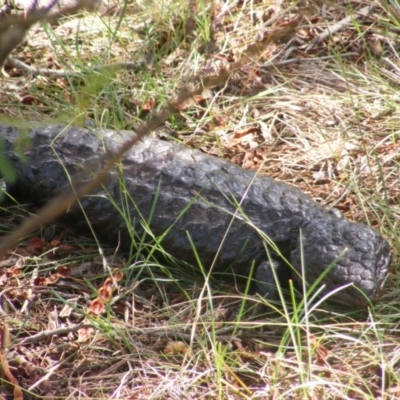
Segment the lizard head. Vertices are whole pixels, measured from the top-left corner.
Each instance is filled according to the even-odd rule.
[[[326,274],[320,283],[325,285],[324,294],[335,292],[330,298],[334,302],[359,308],[368,306],[369,301],[375,302],[379,299],[383,286],[388,275],[391,258],[390,244],[377,232],[366,225],[350,222],[343,218],[334,216],[330,218],[325,215],[313,216],[301,229],[301,238],[290,253],[290,257],[292,264],[299,274],[294,277],[296,281],[301,281],[302,262],[304,262],[306,274],[305,278],[307,282],[316,282],[325,272]]]

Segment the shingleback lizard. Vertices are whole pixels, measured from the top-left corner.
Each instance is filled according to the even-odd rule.
[[[196,266],[197,262],[193,249],[193,244],[206,270],[214,263],[213,271],[229,271],[242,276],[249,274],[252,266],[261,266],[256,274],[259,289],[264,295],[268,291],[264,284],[271,282],[271,270],[267,261],[266,241],[261,232],[269,238],[299,274],[293,272],[285,262],[274,263],[278,275],[290,276],[300,284],[303,261],[306,281],[313,284],[328,267],[331,267],[322,282],[325,286],[323,293],[328,293],[345,285],[349,285],[332,296],[332,300],[354,307],[363,307],[379,298],[388,273],[391,256],[389,244],[378,232],[363,224],[351,222],[334,212],[325,209],[300,190],[266,176],[260,176],[225,161],[179,145],[146,136],[124,156],[120,167],[113,170],[104,186],[117,204],[121,205],[122,199],[130,198],[130,218],[138,235],[143,233],[142,218],[148,222],[154,204],[154,211],[150,223],[151,230],[157,238],[169,230],[162,241],[163,248],[177,259]],[[83,128],[53,126],[36,128],[29,134],[33,145],[25,152],[26,164],[15,153],[12,144],[21,133],[18,129],[0,125],[0,136],[5,142],[6,153],[17,171],[18,181],[10,190],[17,197],[27,202],[44,202],[68,184],[66,170],[72,175],[80,171],[83,163],[89,161],[94,167],[106,148],[114,149],[132,133],[101,130],[95,134]],[[104,190],[100,189],[96,193],[85,198],[81,202],[93,228],[102,240],[114,242],[120,237],[126,246],[132,241],[123,218],[115,206],[104,194]],[[78,207],[73,207],[67,214],[68,221],[78,230],[88,226]],[[271,256],[278,259],[272,245]],[[119,180],[124,177],[124,187]]]

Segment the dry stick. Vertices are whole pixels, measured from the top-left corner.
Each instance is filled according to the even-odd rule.
[[[322,42],[332,35],[345,27],[350,24],[353,20],[357,20],[361,18],[365,17],[375,10],[378,6],[376,4],[372,4],[362,8],[361,10],[355,12],[355,15],[350,15],[346,17],[340,21],[329,26],[320,34],[314,38],[311,42],[306,48],[305,50],[308,51],[315,47],[318,44]]]
[[[74,332],[78,331],[80,329],[87,328],[91,328],[94,326],[91,324],[87,324],[81,323],[69,327],[63,328],[59,328],[52,330],[45,330],[31,336],[19,339],[15,341],[14,346],[18,345],[19,346],[24,345],[41,342],[41,341],[46,340],[55,336],[60,336],[68,334]]]
[[[14,58],[8,57],[7,62],[13,67],[22,70],[24,70],[30,73],[50,77],[54,77],[59,78],[61,77],[82,76],[82,71],[68,71],[63,69],[59,70],[55,70],[44,68],[36,68],[29,65],[19,60]],[[124,63],[113,63],[107,64],[100,66],[96,66],[91,69],[94,71],[108,71],[117,72],[123,69],[131,71],[138,72],[143,70],[148,66],[142,62],[137,63],[129,62]]]
[[[335,60],[339,56],[340,58],[353,57],[357,56],[360,54],[352,51],[348,53],[338,54],[339,55],[326,56],[307,58],[294,58],[276,62],[267,62],[261,65],[261,68],[264,70],[275,68],[291,64],[302,64],[312,62],[316,62],[330,60]]]
[[[179,106],[196,95],[198,95],[206,88],[218,85],[226,81],[229,75],[227,69],[221,69],[218,74],[202,78],[197,76],[193,79],[196,82],[195,89],[191,90],[185,87],[181,89],[176,101],[171,101],[168,107],[163,111],[153,116],[150,121],[138,129],[135,136],[126,142],[115,152],[108,152],[102,157],[100,161],[105,163],[105,167],[98,173],[94,179],[84,184],[83,179],[79,175],[78,179],[74,179],[71,183],[72,188],[66,190],[55,197],[46,205],[40,209],[36,215],[27,219],[15,230],[3,239],[0,245],[0,258],[15,246],[19,240],[41,226],[47,223],[61,215],[71,207],[79,198],[92,192],[94,189],[102,184],[110,171],[121,158],[139,139],[153,131],[160,126],[172,115],[179,112]]]
[[[57,0],[55,0],[47,6],[48,7],[30,12],[26,15],[6,15],[0,19],[0,68],[13,49],[15,49],[22,41],[26,33],[33,24],[42,21],[55,21],[65,16],[75,13],[81,9],[88,9],[92,8],[96,1],[92,0],[80,0],[74,5],[48,15]]]
[[[56,371],[59,368],[65,363],[65,360],[59,362],[54,365],[54,364],[49,368],[47,373],[39,379],[32,385],[27,389],[27,392],[33,392],[31,391],[40,385],[44,382],[48,380]]]
[[[11,66],[20,70],[26,71],[32,74],[46,76],[52,76],[58,78],[78,76],[82,74],[74,71],[69,72],[63,69],[61,70],[53,70],[45,68],[36,68],[29,65],[19,60],[14,58],[8,57],[6,62],[11,65]]]
[[[6,347],[25,345],[44,341],[42,340],[47,340],[55,336],[63,336],[77,331],[81,329],[89,328],[93,328],[93,323],[81,323],[67,327],[59,328],[52,330],[45,330],[24,338],[17,339]],[[139,335],[145,335],[158,338],[166,337],[175,340],[176,336],[180,336],[184,341],[190,342],[191,338],[191,334],[175,328],[161,327],[154,327],[152,328],[143,329],[135,328],[127,328],[127,331],[132,334]],[[236,327],[238,325],[240,329],[250,329],[254,326],[258,326],[256,321],[254,324],[231,324],[223,327],[216,330],[216,335],[225,335],[232,332]]]
[[[40,22],[44,20],[53,22],[63,17],[73,14],[82,9],[91,9],[94,3],[96,3],[95,0],[79,0],[77,3],[71,6],[67,6],[59,11],[54,11],[50,9],[54,6],[51,4],[47,7],[38,10],[30,11],[25,15],[7,15],[0,19],[0,33],[6,30],[15,25],[19,25],[21,24],[25,26],[29,24],[30,26],[35,23]],[[48,14],[51,10],[52,14]]]

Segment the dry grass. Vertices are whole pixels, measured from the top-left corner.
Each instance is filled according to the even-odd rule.
[[[54,26],[36,26],[15,56],[31,66],[65,72],[65,77],[34,75],[6,64],[0,88],[3,121],[83,122],[117,129],[134,127],[164,105],[179,86],[210,63],[242,62],[242,67],[232,73],[226,85],[205,93],[170,121],[160,135],[172,135],[188,145],[300,187],[327,206],[338,207],[350,220],[366,222],[382,232],[398,252],[400,173],[399,87],[400,71],[398,34],[400,21],[396,5],[377,4],[371,15],[352,21],[327,40],[308,50],[311,41],[327,27],[373,2],[281,2],[255,1],[239,2],[165,1],[129,1],[108,12],[71,17]],[[107,256],[100,257],[97,245],[63,231],[52,244],[26,240],[16,250],[16,254],[3,262],[0,271],[1,319],[11,332],[7,360],[27,398],[104,399],[394,399],[400,397],[398,305],[397,258],[382,301],[374,308],[363,313],[327,307],[317,309],[291,304],[258,314],[253,310],[262,300],[247,293],[246,287],[202,286],[201,280],[176,266],[164,267],[136,253],[112,258],[114,249],[102,249]],[[103,281],[116,267],[123,271],[126,277],[115,285],[115,290],[101,317],[90,316]],[[81,322],[85,318],[96,330],[80,330],[49,337],[31,337],[46,329],[55,330]],[[115,62],[136,62],[139,70],[97,71],[96,67]],[[21,212],[9,208],[0,225],[12,227]],[[0,393],[12,399],[10,386],[3,384]]]

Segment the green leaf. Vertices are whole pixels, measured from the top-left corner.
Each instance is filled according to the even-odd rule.
[[[17,175],[13,167],[8,159],[4,156],[3,151],[4,147],[2,142],[0,142],[0,177],[3,177],[6,181],[10,183],[14,183],[16,181]]]

